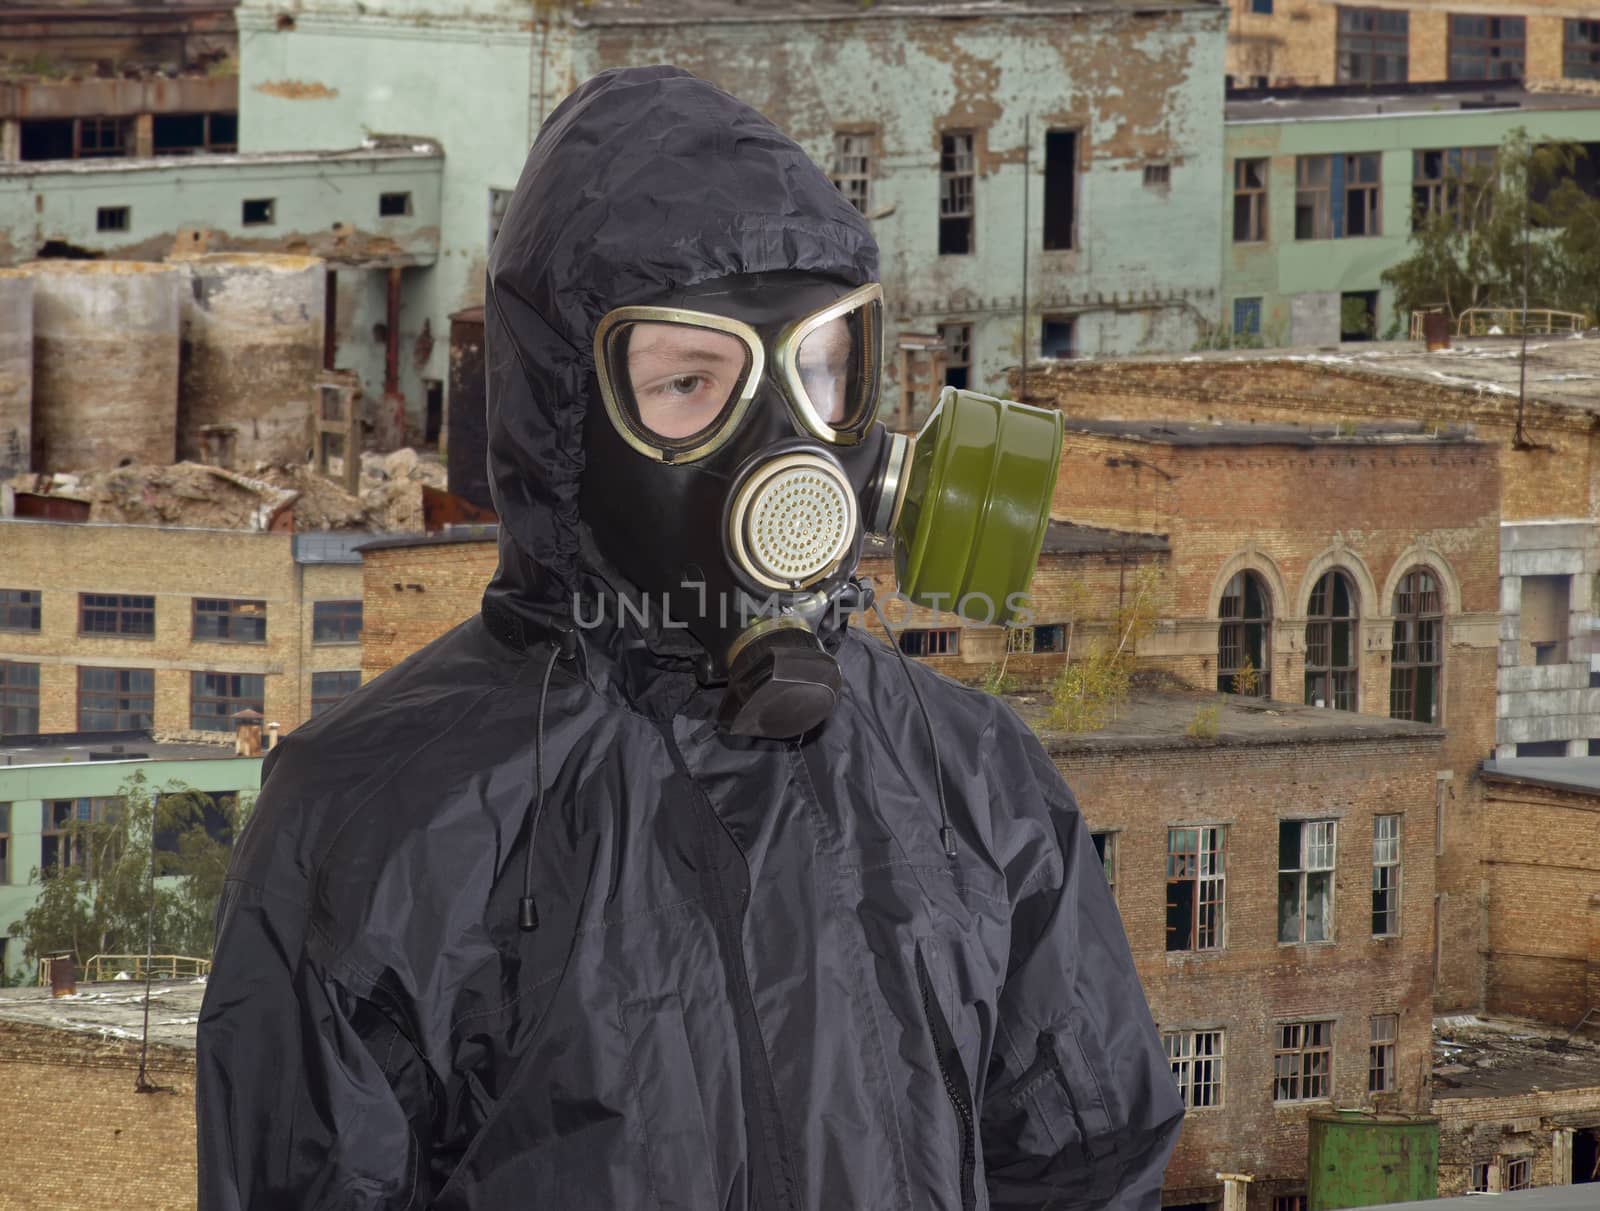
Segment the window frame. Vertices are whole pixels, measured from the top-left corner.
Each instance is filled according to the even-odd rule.
[[[944,385],[964,389],[971,387],[972,358],[971,351],[973,325],[969,322],[951,322],[938,324],[937,332],[945,348],[945,372]]]
[[[1373,938],[1394,938],[1402,935],[1403,842],[1404,826],[1404,813],[1382,813],[1373,816],[1372,933]],[[1380,916],[1389,918],[1388,928],[1380,928]],[[1393,829],[1391,835],[1384,835],[1386,826]],[[1380,895],[1384,898],[1384,907],[1380,909]]]
[[[1409,79],[1409,13],[1405,11],[1339,5],[1337,9],[1335,32],[1335,84],[1383,84],[1406,83]],[[1379,70],[1380,63],[1387,65],[1386,70]]]
[[[872,185],[877,156],[875,131],[837,129],[833,135],[833,150],[830,179],[843,197],[863,216],[871,215],[872,208]]]
[[[1313,1019],[1274,1023],[1274,1051],[1273,1104],[1278,1105],[1331,1100],[1334,1084],[1334,1019]],[[1286,1087],[1292,1092],[1287,1096],[1279,1096]],[[1286,1069],[1285,1060],[1290,1062],[1293,1071]],[[1319,1056],[1323,1061],[1319,1071],[1317,1061]]]
[[[1534,1188],[1532,1170],[1533,1157],[1528,1155],[1504,1156],[1501,1163],[1502,1173],[1501,1191],[1505,1193]]]
[[[331,646],[360,644],[363,627],[363,600],[359,599],[327,599],[313,602],[312,615],[312,646]],[[327,616],[336,606],[341,608],[336,619],[330,620]],[[353,612],[348,608],[353,606],[354,630],[350,633],[350,620]],[[334,638],[324,634],[325,629],[338,632]]]
[[[1294,237],[1297,242],[1333,238],[1332,203],[1333,190],[1332,155],[1297,155],[1296,160],[1295,230]],[[1307,234],[1302,234],[1302,213],[1308,211],[1310,218]],[[1314,179],[1318,174],[1312,170],[1320,167],[1323,171],[1321,180]]]
[[[0,736],[35,735],[40,733],[41,695],[41,665],[36,662],[0,658]],[[33,727],[7,726],[8,717],[19,724],[26,721],[25,712],[31,711]],[[22,674],[19,670],[31,670],[31,675]],[[31,708],[25,700],[31,696]]]
[[[156,595],[79,592],[78,597],[78,634],[82,637],[105,638],[154,638],[156,629]],[[112,624],[111,629],[91,628],[87,625],[91,613],[108,617]],[[130,627],[129,622],[139,622],[146,619],[149,626]],[[147,602],[148,606],[135,603]]]
[[[1491,1175],[1496,1167],[1494,1161],[1471,1161],[1468,1180],[1468,1193],[1491,1193]]]
[[[23,633],[39,633],[42,629],[42,590],[0,588],[0,631]],[[31,612],[31,625],[20,625],[12,620],[21,612]],[[25,599],[32,597],[31,602]]]
[[[1162,1041],[1180,1098],[1187,1111],[1221,1109],[1226,1107],[1226,1032],[1224,1028],[1162,1031]],[[1212,1050],[1202,1050],[1203,1045]]]
[[[191,638],[194,642],[262,645],[267,643],[267,601],[261,599],[205,598],[191,598]],[[233,635],[234,630],[252,630],[243,623],[259,622],[259,635]],[[215,623],[218,634],[201,634],[202,618]]]
[[[81,869],[85,879],[93,879],[95,875],[91,854],[86,854],[81,845],[83,829],[111,822],[113,807],[120,810],[124,803],[119,795],[69,798],[48,798],[41,801],[40,855],[39,870],[41,881],[52,877],[53,872]],[[48,863],[45,855],[52,839],[55,843],[57,858],[65,850],[67,861]],[[65,822],[55,819],[56,809],[64,806],[68,809],[69,817]]]
[[[1277,941],[1280,946],[1327,945],[1336,942],[1336,882],[1339,834],[1338,819],[1334,817],[1279,818],[1277,921]],[[1311,914],[1308,909],[1313,876],[1324,876],[1326,909],[1322,937],[1310,937]],[[1286,925],[1285,902],[1286,879],[1294,879],[1294,912],[1298,922],[1295,938],[1284,937]],[[1299,829],[1294,867],[1285,867],[1286,829]],[[1325,854],[1326,865],[1312,865],[1323,860]]]
[[[1411,228],[1414,233],[1434,216],[1448,216],[1455,230],[1468,230],[1479,198],[1492,186],[1498,163],[1498,148],[1491,146],[1469,146],[1414,149],[1412,157],[1412,207]],[[1430,171],[1430,157],[1437,157],[1438,171]]]
[[[1042,250],[1046,252],[1068,252],[1078,248],[1078,211],[1081,193],[1079,169],[1083,146],[1083,130],[1077,127],[1051,127],[1045,133],[1041,241]],[[1059,154],[1065,157],[1066,171],[1051,172],[1051,142],[1068,139],[1067,150]]]
[[[314,670],[311,674],[310,718],[314,718],[336,705],[360,687],[361,670]],[[335,693],[318,693],[318,679],[327,677],[354,678],[354,683],[347,688]]]
[[[1325,570],[1313,585],[1306,610],[1304,677],[1305,705],[1315,705],[1318,678],[1323,679],[1326,688],[1322,698],[1325,706],[1335,710],[1358,711],[1360,676],[1360,594],[1354,578],[1340,567]],[[1345,631],[1345,663],[1334,663],[1339,649],[1338,635],[1341,628]],[[1337,613],[1340,584],[1344,587],[1346,613]]]
[[[974,255],[976,251],[976,224],[977,130],[970,128],[955,128],[940,131],[939,216],[938,255]],[[947,224],[963,222],[966,230],[965,247],[955,248],[955,244],[962,242],[952,237],[946,240]]]
[[[1445,621],[1443,580],[1439,573],[1427,565],[1420,564],[1411,566],[1398,580],[1391,602],[1392,629],[1390,659],[1390,717],[1441,726],[1443,722]],[[1422,672],[1432,669],[1433,673],[1431,692],[1432,711],[1426,720],[1417,717],[1417,701]],[[1402,713],[1396,706],[1402,698],[1409,704]]]
[[[1600,80],[1600,19],[1565,18],[1564,22],[1563,39],[1563,78]]]
[[[1118,842],[1120,829],[1100,829],[1090,831],[1091,841],[1095,846],[1107,884],[1114,901],[1116,900],[1118,865]]]
[[[1477,81],[1520,80],[1525,76],[1527,55],[1527,23],[1524,15],[1475,13],[1450,13],[1447,28],[1447,81]],[[1505,22],[1518,27],[1514,36],[1501,27]],[[1482,32],[1467,32],[1468,27],[1481,25]],[[1502,66],[1515,70],[1495,70]],[[1506,50],[1514,50],[1515,54],[1505,54]],[[1469,68],[1482,68],[1480,73]]]
[[[260,227],[273,226],[277,224],[276,197],[241,199],[241,211],[240,226],[245,227]],[[258,217],[251,218],[252,208]]]
[[[1387,1094],[1398,1092],[1397,1054],[1399,1013],[1373,1014],[1370,1019],[1369,1034],[1368,1094]]]
[[[1034,654],[1063,654],[1066,649],[1066,625],[1062,623],[1036,623],[1033,628],[1034,632]]]
[[[148,730],[154,726],[156,689],[154,669],[80,665],[77,670],[75,716],[78,731],[85,733],[135,731]],[[86,677],[110,673],[116,680],[111,688],[85,687]],[[86,708],[98,714],[112,716],[112,726],[89,726],[85,719]],[[141,674],[149,679],[148,691],[133,686],[130,679]],[[110,707],[99,703],[86,707],[86,696],[111,701]],[[147,701],[148,709],[142,709],[136,704]]]
[[[11,872],[12,830],[13,802],[3,800],[0,804],[0,885],[8,885],[12,883]]]
[[[896,641],[906,655],[919,658],[959,655],[961,628],[903,628],[896,633]],[[921,651],[912,651],[910,647],[922,647]],[[927,650],[935,647],[939,650]]]
[[[1169,825],[1166,858],[1165,944],[1167,953],[1218,951],[1226,948],[1227,923],[1226,902],[1227,825]],[[1183,944],[1174,945],[1175,911],[1183,907],[1172,899],[1172,890],[1175,885],[1191,886],[1188,896],[1189,935]],[[1193,847],[1174,847],[1187,835]]]
[[[1233,202],[1233,227],[1232,242],[1236,244],[1267,243],[1269,236],[1269,220],[1268,195],[1270,179],[1270,157],[1234,157]],[[1251,167],[1259,167],[1258,184],[1249,184],[1245,178]],[[1242,238],[1240,234],[1241,203],[1243,203],[1246,233]]]
[[[1349,153],[1343,155],[1343,204],[1339,222],[1335,223],[1335,238],[1342,239],[1374,238],[1382,236],[1382,155],[1378,151]],[[1351,217],[1358,212],[1359,198],[1359,211],[1362,215],[1362,231],[1351,231]],[[1364,172],[1369,166],[1371,170],[1370,179]]]
[[[378,218],[388,218],[411,217],[413,213],[412,191],[407,190],[381,191],[379,195]]]
[[[1256,698],[1270,699],[1274,606],[1271,589],[1265,577],[1253,568],[1240,568],[1229,577],[1218,603],[1217,682],[1218,693],[1236,693],[1233,683],[1249,657],[1258,678]],[[1259,615],[1248,615],[1249,589],[1252,582],[1256,587],[1256,593],[1261,611]],[[1251,628],[1258,629],[1257,641],[1252,643],[1250,637]],[[1229,601],[1238,601],[1237,613],[1233,612]]]
[[[190,681],[189,724],[191,730],[226,732],[236,730],[230,716],[241,710],[251,709],[264,714],[265,692],[265,674],[243,673],[220,670],[191,671]],[[242,687],[236,692],[200,693],[201,678],[256,679],[261,684],[259,697],[248,697]],[[196,713],[202,703],[214,703],[232,708],[218,712]],[[231,683],[226,689],[234,691]],[[219,722],[222,726],[210,725]]]

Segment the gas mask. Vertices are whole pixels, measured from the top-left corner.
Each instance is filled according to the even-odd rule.
[[[606,314],[595,331],[594,354],[602,407],[588,410],[580,508],[603,555],[641,591],[654,623],[686,628],[702,647],[697,674],[705,684],[726,683],[718,723],[731,733],[780,738],[801,735],[829,716],[840,689],[839,669],[819,637],[832,626],[869,532],[894,537],[902,594],[918,603],[971,615],[974,600],[985,603],[988,622],[1009,622],[1020,608],[1043,538],[1061,443],[1060,415],[948,390],[918,439],[889,433],[877,419],[883,355],[882,292],[877,283],[856,288],[809,273],[734,276],[678,292],[656,305],[623,307]]]

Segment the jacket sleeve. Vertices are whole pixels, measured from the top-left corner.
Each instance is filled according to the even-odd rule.
[[[1041,750],[1027,740],[1033,810],[1024,812],[1030,857],[1012,865],[1023,881],[1013,897],[1012,946],[982,1110],[983,1146],[992,1206],[998,1211],[1159,1211],[1162,1176],[1180,1128],[1183,1110],[1099,859],[1076,804]]]
[[[386,1072],[397,1041],[392,1030],[384,1047],[378,1014],[320,971],[306,954],[304,909],[243,882],[229,881],[219,905],[217,947],[198,1026],[197,1055],[198,1211],[332,1211],[394,1211],[423,1206],[419,1170],[423,1168],[414,1128]]]

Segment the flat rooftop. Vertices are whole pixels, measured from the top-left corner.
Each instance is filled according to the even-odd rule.
[[[1051,520],[1047,526],[1041,549],[1043,554],[1116,555],[1137,552],[1161,554],[1171,551],[1167,535],[1110,529]],[[869,535],[863,547],[863,558],[885,558],[893,555],[893,541],[880,536]]]
[[[1093,731],[1066,733],[1051,728],[1048,721],[1052,703],[1048,693],[1010,695],[1007,700],[1033,729],[1051,755],[1124,750],[1193,749],[1197,751],[1225,747],[1247,747],[1324,742],[1388,742],[1419,739],[1438,740],[1445,735],[1443,728],[1385,717],[1206,691],[1137,687],[1108,724]],[[1217,735],[1212,739],[1198,739],[1187,734],[1201,708],[1217,707]]]
[[[1225,104],[1225,121],[1229,124],[1406,116],[1446,115],[1497,110],[1600,110],[1600,91],[1528,89],[1521,82],[1455,81],[1372,87],[1355,85],[1229,90]]]
[[[1449,426],[1436,429],[1426,428],[1419,422],[1394,422],[1341,428],[1329,425],[1252,424],[1237,422],[1194,423],[1174,421],[1139,421],[1066,418],[1065,427],[1068,432],[1117,438],[1157,445],[1188,447],[1285,445],[1299,447],[1328,446],[1478,444],[1466,426]]]
[[[285,166],[343,164],[361,165],[389,161],[422,161],[442,165],[444,154],[442,147],[431,139],[420,138],[399,143],[387,140],[358,148],[318,151],[257,152],[137,157],[117,157],[11,162],[6,164],[6,177],[21,179],[65,173],[76,175],[123,175],[142,172],[155,172],[177,168],[221,172],[241,166]]]
[[[12,735],[0,739],[0,767],[141,760],[221,759],[234,757],[234,732],[217,733],[218,743],[178,739],[156,739],[147,731],[105,733],[67,733],[25,736]]]
[[[899,18],[963,19],[1016,16],[1030,17],[1069,16],[1119,10],[1143,14],[1179,10],[1226,10],[1215,0],[976,0],[880,0],[865,5],[861,0],[814,0],[800,7],[787,0],[685,0],[668,6],[631,0],[597,0],[572,12],[574,26],[649,26],[724,23],[810,22],[848,20],[883,20]]]
[[[1481,772],[1488,777],[1577,792],[1600,793],[1600,757],[1514,757],[1489,759],[1481,764]]]
[[[53,997],[49,988],[0,988],[0,1020],[94,1036],[102,1040],[141,1041],[145,1011],[144,982],[131,980],[79,985],[79,991],[73,996]],[[200,980],[154,981],[150,987],[150,1043],[194,1050],[199,1012],[206,984]]]
[[[1600,1092],[1600,1042],[1581,1036],[1568,1039],[1567,1031],[1533,1023],[1465,1016],[1435,1018],[1433,1046],[1433,1097],[1435,1101],[1593,1088]]]

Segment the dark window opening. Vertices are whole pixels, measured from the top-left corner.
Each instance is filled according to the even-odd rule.
[[[1041,624],[1034,627],[1034,652],[1039,653],[1059,653],[1065,651],[1066,627],[1062,624]]]
[[[155,849],[160,853],[177,854],[181,852],[183,835],[198,825],[212,841],[222,844],[231,843],[238,812],[238,792],[192,792],[176,803],[169,800],[166,809],[170,814],[155,834]]]
[[[30,735],[39,733],[40,685],[40,664],[0,660],[0,735]]]
[[[202,113],[154,115],[152,126],[152,145],[155,155],[177,155],[203,151],[207,148],[206,115]]]
[[[132,123],[130,119],[97,117],[77,119],[77,137],[76,158],[89,158],[120,157],[128,154],[128,144]]]
[[[1301,240],[1333,238],[1331,198],[1331,166],[1335,157],[1325,156],[1299,156],[1296,163],[1295,240]]]
[[[360,687],[360,670],[313,672],[311,691],[311,716],[315,717],[332,707]]]
[[[1274,1065],[1275,1071],[1273,1101],[1278,1102],[1320,1100],[1330,1097],[1332,1058],[1332,1020],[1278,1025],[1275,1030]]]
[[[1377,330],[1378,291],[1358,291],[1341,293],[1340,336],[1341,341],[1368,341],[1375,338]]]
[[[152,596],[80,593],[80,633],[87,635],[153,636],[155,632],[155,598]]]
[[[270,225],[274,223],[275,199],[247,199],[242,204],[242,224],[247,226]]]
[[[1345,710],[1357,710],[1359,598],[1353,583],[1343,572],[1334,570],[1323,574],[1314,587],[1308,604],[1306,642],[1305,703],[1309,705]]]
[[[1369,1049],[1369,1071],[1368,1092],[1373,1093],[1393,1092],[1397,1088],[1396,1045],[1399,1015],[1385,1014],[1372,1016]]]
[[[1407,572],[1401,579],[1394,598],[1391,662],[1391,717],[1430,723],[1438,723],[1442,688],[1442,598],[1438,580],[1431,571],[1418,568]]]
[[[1336,855],[1336,822],[1332,820],[1280,820],[1279,855],[1279,893],[1278,910],[1280,943],[1313,943],[1330,941],[1332,932],[1334,879]]]
[[[1600,1183],[1600,1126],[1575,1131],[1572,1142],[1572,1184],[1583,1184]]]
[[[192,637],[199,641],[239,643],[266,643],[266,602],[259,600],[197,599],[193,603]]]
[[[944,385],[966,390],[971,384],[971,361],[972,326],[968,324],[945,324],[938,327],[939,335],[945,347],[945,362]]]
[[[0,884],[7,884],[11,882],[10,846],[11,832],[11,803],[0,803]],[[0,944],[0,972],[4,972],[4,947]]]
[[[379,211],[380,217],[404,217],[412,214],[411,194],[406,192],[381,193],[379,201]]]
[[[1374,816],[1372,903],[1372,933],[1374,937],[1394,936],[1400,933],[1400,901],[1402,818],[1398,813]]]
[[[1344,184],[1342,227],[1335,218],[1335,229],[1338,235],[1344,237],[1375,236],[1381,234],[1381,219],[1379,207],[1380,189],[1380,157],[1375,153],[1342,156]]]
[[[1516,745],[1516,757],[1565,757],[1568,752],[1568,742],[1564,740],[1547,740],[1549,741],[1521,742]]]
[[[1233,242],[1263,242],[1267,237],[1267,189],[1268,161],[1265,157],[1234,160]]]
[[[1261,315],[1262,299],[1258,297],[1235,299],[1233,306],[1233,330],[1236,335],[1259,336],[1261,329]]]
[[[1525,18],[1461,14],[1452,14],[1450,18],[1448,79],[1456,80],[1522,79],[1525,53]]]
[[[62,160],[74,158],[75,140],[75,122],[70,119],[52,120],[24,120],[21,124],[21,157],[23,161]]]
[[[1170,186],[1171,172],[1171,166],[1167,163],[1154,163],[1145,165],[1143,169],[1143,185],[1147,188],[1153,188],[1164,189]]]
[[[974,190],[975,173],[974,136],[973,132],[947,132],[941,138],[939,253],[943,255],[962,255],[974,252],[975,195]]]
[[[919,657],[930,656],[955,655],[959,653],[959,629],[912,629],[899,632],[899,646],[906,655]]]
[[[42,805],[40,878],[48,878],[62,870],[79,868],[86,877],[93,878],[97,852],[101,849],[96,834],[101,827],[115,822],[122,805],[120,798],[112,797],[45,800]],[[103,859],[110,858],[111,854],[97,854]]]
[[[1338,12],[1336,63],[1338,83],[1400,83],[1408,80],[1408,47],[1409,19],[1406,11],[1339,7]]]
[[[1071,250],[1075,245],[1075,216],[1078,151],[1078,133],[1074,131],[1048,131],[1045,138],[1045,164],[1043,234],[1045,250]]]
[[[869,133],[849,132],[836,132],[834,140],[834,159],[831,179],[844,197],[857,211],[865,215],[870,209],[870,190],[873,167],[873,135]]]
[[[1075,357],[1074,322],[1070,317],[1042,317],[1041,326],[1040,353],[1043,358],[1052,359],[1069,359]]]
[[[354,643],[359,641],[362,630],[362,602],[358,600],[318,601],[313,604],[313,644],[323,644]]]
[[[1587,20],[1569,19],[1565,21],[1563,73],[1566,78],[1600,80],[1600,20]]]
[[[1116,878],[1117,834],[1113,831],[1096,831],[1091,833],[1091,839],[1102,867],[1107,883],[1115,899]]]
[[[191,708],[190,727],[195,730],[234,731],[237,725],[230,716],[241,710],[249,709],[264,712],[264,675],[194,672],[191,681]]]
[[[425,395],[424,420],[424,444],[437,445],[442,429],[444,416],[444,384],[441,380],[431,379],[422,379]]]
[[[236,113],[228,112],[218,112],[208,115],[208,150],[214,153],[232,153],[237,150],[238,140],[238,117]]]
[[[1256,14],[1265,15],[1271,15],[1273,12],[1273,0],[1251,0],[1251,12]]]
[[[1417,230],[1432,216],[1447,216],[1456,229],[1469,229],[1487,215],[1482,212],[1492,197],[1492,186],[1498,149],[1492,147],[1445,148],[1413,151],[1412,229]]]
[[[153,726],[154,706],[154,670],[80,667],[78,679],[78,730],[84,732],[146,730]]]
[[[96,231],[101,232],[126,232],[130,225],[130,208],[126,206],[118,207],[98,207],[96,217]]]
[[[1270,636],[1272,613],[1270,595],[1262,578],[1255,572],[1246,570],[1235,573],[1225,588],[1219,607],[1219,628],[1217,686],[1219,692],[1271,698],[1271,651]]]
[[[1224,828],[1219,827],[1169,828],[1167,859],[1166,948],[1169,952],[1220,948],[1223,944],[1225,884]]]
[[[1184,1106],[1190,1109],[1222,1105],[1224,1092],[1224,1034],[1221,1030],[1163,1032],[1163,1041],[1174,1079]]]
[[[41,628],[41,592],[36,590],[0,589],[0,630],[25,631],[38,632]]]

